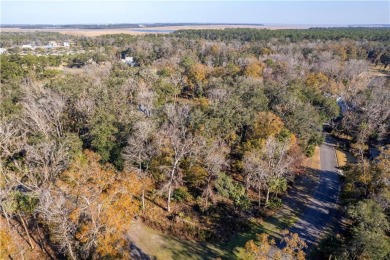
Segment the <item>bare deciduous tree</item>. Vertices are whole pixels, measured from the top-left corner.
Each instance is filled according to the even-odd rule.
[[[278,142],[274,137],[269,137],[261,151],[253,151],[245,155],[244,162],[244,167],[247,175],[246,179],[247,185],[257,189],[259,193],[259,204],[260,206],[261,194],[261,189],[265,188],[267,191],[266,199],[265,203],[268,203],[270,191],[270,183],[272,179],[277,179],[284,178],[289,170],[289,166],[293,163],[293,158],[288,155],[288,142]]]
[[[243,161],[244,165],[245,175],[245,181],[247,188],[251,187],[257,190],[258,194],[258,202],[259,208],[261,205],[261,194],[262,190],[266,185],[268,176],[265,170],[265,163],[260,156],[260,151],[256,151],[250,152],[246,154]]]
[[[21,163],[16,159],[18,154],[22,151],[25,145],[26,141],[26,137],[25,132],[22,131],[18,125],[12,122],[0,121],[0,205],[0,209],[6,219],[9,225],[9,213],[7,212],[7,208],[4,204],[11,196],[12,191],[19,185],[21,184],[20,180],[21,180],[23,173],[23,169]]]
[[[166,105],[165,111],[167,118],[167,122],[162,125],[157,134],[160,138],[160,151],[164,151],[170,153],[169,165],[162,167],[164,168],[168,178],[161,190],[163,192],[167,191],[167,211],[170,212],[170,205],[172,193],[174,188],[180,185],[181,181],[180,170],[180,165],[185,158],[199,150],[199,138],[191,133],[187,128],[186,124],[189,118],[189,111],[188,107],[181,107],[173,105]]]
[[[155,127],[152,121],[147,119],[145,119],[136,122],[134,126],[134,132],[128,139],[127,145],[123,152],[123,157],[125,160],[126,167],[137,172],[137,174],[142,181],[143,185],[142,190],[142,208],[145,209],[145,185],[144,180],[148,177],[149,171],[149,165],[153,157],[156,153],[155,147],[153,142],[153,138]]]
[[[62,96],[52,91],[36,85],[33,89],[26,88],[25,92],[25,97],[22,103],[24,110],[24,115],[22,119],[30,131],[35,134],[40,133],[46,138],[53,137],[57,137],[59,138],[63,136],[63,122],[62,118],[66,103],[65,98]]]
[[[76,209],[69,206],[73,206],[67,200],[65,194],[59,190],[50,190],[46,189],[41,193],[39,206],[37,210],[39,213],[41,218],[45,220],[46,224],[50,227],[50,233],[52,241],[56,243],[59,247],[60,251],[69,255],[71,259],[77,259],[76,250],[77,246],[78,246],[77,242],[74,238],[77,229],[77,225],[69,220],[70,216]]]
[[[70,159],[69,148],[66,140],[59,142],[52,140],[47,140],[49,141],[39,143],[35,145],[26,145],[25,148],[26,153],[25,160],[27,167],[26,177],[29,179],[29,184],[33,186],[36,190],[37,189],[42,186],[52,185],[51,184],[62,171],[66,169]]]
[[[210,199],[213,200],[214,198],[214,182],[218,177],[218,175],[221,171],[224,166],[227,166],[227,161],[226,157],[228,152],[228,148],[225,143],[221,140],[214,140],[210,145],[206,145],[201,148],[200,155],[202,158],[202,163],[203,167],[207,172],[207,178],[205,187],[203,191],[202,195],[205,199],[206,203],[206,207],[208,207],[208,203]]]

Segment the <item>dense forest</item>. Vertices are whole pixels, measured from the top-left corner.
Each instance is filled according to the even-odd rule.
[[[317,259],[387,259],[390,255],[390,192],[389,187],[390,89],[388,77],[370,75],[371,68],[386,70],[390,61],[390,29],[354,28],[312,29],[304,30],[257,30],[253,29],[185,30],[166,35],[108,35],[90,38],[48,33],[2,33],[0,44],[12,50],[1,55],[0,130],[0,211],[3,225],[0,234],[0,258],[19,259],[21,254],[11,229],[17,229],[32,249],[38,245],[47,257],[58,259],[113,259],[130,258],[127,231],[134,218],[140,219],[148,226],[179,238],[214,243],[229,240],[237,233],[249,228],[250,219],[267,217],[283,205],[283,194],[293,185],[297,176],[307,174],[303,163],[323,141],[323,124],[331,125],[333,135],[344,140],[344,146],[356,157],[357,163],[345,165],[341,198],[342,216],[348,224],[341,235],[328,237],[321,241]],[[53,40],[72,40],[71,49],[84,51],[51,56],[47,51],[19,50],[22,44],[40,45]],[[257,260],[272,244],[264,233],[255,241],[249,241],[245,249]],[[289,257],[304,258],[302,241],[292,234],[283,253]],[[373,159],[368,151],[373,144],[380,148],[381,154]],[[136,66],[130,66],[120,60],[125,57],[133,57]]]

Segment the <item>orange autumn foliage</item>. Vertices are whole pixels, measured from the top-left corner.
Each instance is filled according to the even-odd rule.
[[[248,141],[244,145],[244,150],[250,150],[254,148],[259,148],[263,146],[265,141],[269,137],[277,137],[281,132],[284,128],[284,123],[280,117],[271,112],[259,112],[256,117],[253,124],[251,129],[248,134]]]
[[[10,232],[5,225],[3,226],[1,226],[0,233],[0,259],[12,259],[11,256],[14,256],[17,252],[17,246],[11,236]]]
[[[136,198],[141,192],[142,184],[134,173],[118,173],[113,168],[108,165],[99,164],[100,156],[91,151],[85,151],[82,155],[78,156],[69,169],[62,174],[61,180],[56,183],[58,187],[68,194],[69,200],[68,206],[71,212],[69,216],[69,221],[78,226],[75,238],[80,242],[82,246],[91,245],[95,245],[97,254],[101,257],[125,257],[127,251],[123,249],[127,246],[125,235],[132,219],[138,213],[140,206],[139,200]]]
[[[256,120],[253,127],[254,131],[253,131],[255,137],[265,139],[271,136],[276,136],[281,132],[284,127],[284,123],[280,117],[271,112],[259,112],[256,118]]]

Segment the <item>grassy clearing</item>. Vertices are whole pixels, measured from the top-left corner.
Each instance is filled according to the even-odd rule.
[[[252,239],[255,239],[257,233],[265,232],[263,225],[259,224],[262,222],[252,220],[250,223],[250,227],[248,231],[244,232],[242,232],[233,237],[230,241],[222,245],[221,246],[221,250],[224,251],[223,259],[241,259],[245,252],[244,251],[244,247],[246,242]]]
[[[344,166],[348,163],[356,163],[357,161],[355,157],[353,156],[348,152],[340,149],[336,149],[336,154],[337,160],[339,167],[343,167]]]
[[[347,161],[347,157],[345,152],[339,149],[334,150],[336,151],[337,162],[339,167],[342,167],[346,165]]]
[[[278,222],[272,221],[272,217],[266,220],[258,219],[252,219],[250,222],[250,227],[247,231],[236,234],[231,240],[224,244],[220,244],[220,250],[225,253],[220,256],[224,259],[252,259],[252,257],[246,253],[244,248],[246,243],[247,242],[256,238],[256,234],[263,233],[269,234],[271,238],[276,239],[282,239],[281,233],[286,227],[283,222]]]
[[[220,249],[208,243],[200,243],[188,240],[178,239],[172,236],[166,235],[158,231],[148,227],[140,221],[134,221],[131,226],[130,231],[130,237],[135,244],[147,254],[152,257],[159,260],[180,259],[198,260],[205,259],[212,259],[225,253]]]
[[[176,259],[187,259],[191,260],[206,259],[214,259],[218,257],[229,260],[232,259],[253,259],[245,252],[244,247],[247,241],[256,238],[256,234],[263,233],[268,233],[272,239],[279,240],[282,238],[282,230],[290,228],[299,218],[291,212],[283,212],[265,220],[253,218],[249,224],[249,229],[243,232],[237,233],[232,239],[225,243],[203,243],[182,239],[178,239],[172,236],[164,234],[147,226],[140,221],[134,221],[131,226],[130,231],[130,238],[143,252],[156,259]]]
[[[314,148],[316,149],[315,150],[313,156],[311,158],[307,158],[305,162],[304,161],[304,165],[307,169],[308,168],[316,170],[320,170],[320,148],[318,146]]]
[[[245,252],[244,247],[246,242],[256,238],[256,234],[261,233],[268,233],[274,238],[281,238],[280,234],[283,229],[275,224],[253,219],[250,223],[250,227],[247,231],[239,233],[226,243],[215,244],[207,243],[201,243],[193,241],[181,239],[178,239],[172,236],[164,234],[147,226],[140,221],[135,221],[131,224],[130,233],[131,240],[144,252],[153,258],[158,260],[181,259],[197,260],[204,259],[214,259],[218,257],[229,260],[232,259],[252,259]],[[286,218],[284,221],[289,222]]]

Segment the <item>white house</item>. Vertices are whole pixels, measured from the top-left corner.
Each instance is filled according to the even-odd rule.
[[[70,43],[68,42],[64,42],[63,45],[65,47],[70,47]]]
[[[7,49],[5,48],[0,48],[0,54],[6,53]]]
[[[31,49],[32,51],[33,47],[30,45],[22,45],[21,48],[24,49]]]

